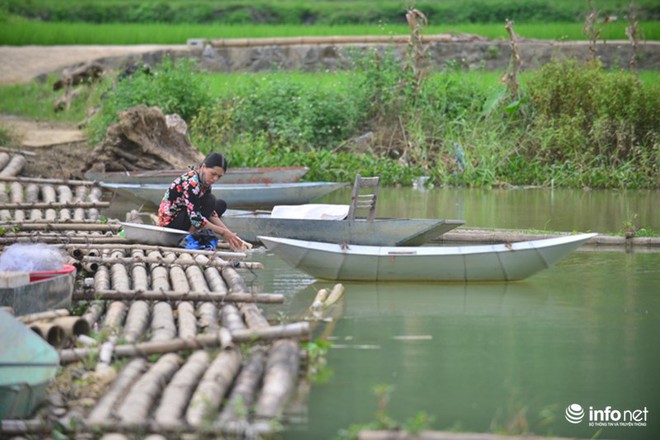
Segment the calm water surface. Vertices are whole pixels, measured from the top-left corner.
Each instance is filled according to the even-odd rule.
[[[326,383],[314,384],[308,397],[308,414],[283,437],[289,439],[331,439],[352,424],[372,423],[377,408],[374,386],[392,385],[390,415],[401,422],[423,411],[435,418],[431,428],[479,432],[528,430],[538,434],[590,438],[602,429],[601,438],[640,439],[658,438],[660,423],[659,337],[660,329],[660,253],[580,252],[573,254],[553,268],[520,283],[465,284],[345,283],[345,297],[330,313],[334,321],[317,326],[314,335],[334,342],[326,358],[333,375]],[[253,281],[263,289],[287,295],[286,308],[292,319],[303,315],[319,288],[332,288],[333,282],[317,281],[287,267],[275,255],[260,256],[266,267]],[[648,409],[647,427],[589,427],[587,421],[575,426],[565,420],[564,410],[575,402],[585,408]]]
[[[374,386],[392,386],[388,413],[399,422],[424,412],[434,417],[429,429],[483,432],[521,432],[583,438],[660,439],[660,253],[597,252],[584,250],[574,253],[554,267],[521,282],[477,284],[345,283],[345,297],[330,311],[333,321],[317,325],[314,334],[334,342],[326,357],[330,379],[313,385],[283,439],[332,439],[352,424],[373,423],[377,407]],[[380,194],[378,214],[391,216],[463,218],[469,226],[603,232],[618,231],[636,215],[638,225],[660,230],[660,192],[431,190],[387,189]],[[289,267],[274,255],[262,253],[255,256],[266,268],[244,278],[263,292],[284,293],[286,304],[277,307],[293,320],[301,318],[319,289],[332,287],[332,282],[319,281]],[[602,410],[609,406],[611,411],[646,410],[645,426],[589,426],[589,409]],[[567,406],[578,403],[587,413],[579,424],[572,424],[564,417]],[[321,201],[344,204],[351,191],[330,195]]]

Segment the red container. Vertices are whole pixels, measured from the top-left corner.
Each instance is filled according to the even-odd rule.
[[[65,264],[61,270],[49,271],[38,271],[30,272],[30,282],[38,281],[50,278],[61,275],[65,275],[72,274],[75,276],[76,267],[72,265]]]

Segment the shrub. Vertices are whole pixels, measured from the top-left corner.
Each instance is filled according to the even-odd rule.
[[[557,60],[543,66],[530,80],[527,89],[532,111],[528,120],[532,133],[524,138],[530,154],[539,153],[554,161],[579,160],[586,155],[603,158],[610,165],[615,165],[643,157],[657,156],[660,140],[658,129],[660,125],[660,116],[657,111],[660,105],[660,88],[656,85],[645,85],[633,74],[622,71],[606,72],[599,63],[584,63],[574,60]]]
[[[242,83],[227,96],[222,98],[214,104],[213,108],[205,111],[194,122],[196,133],[215,136],[216,141],[223,142],[247,133],[255,137],[265,135],[272,144],[282,144],[304,149],[315,147],[323,148],[336,145],[348,137],[363,118],[361,109],[364,105],[359,90],[350,84],[332,83],[319,87],[318,83],[306,83],[274,74],[256,76]]]
[[[166,57],[161,64],[149,71],[139,70],[133,75],[127,77],[115,83],[105,92],[101,110],[94,118],[91,123],[89,129],[90,140],[94,143],[99,142],[103,138],[108,127],[118,120],[118,112],[140,104],[159,107],[166,114],[176,113],[189,123],[202,107],[210,105],[211,98],[205,85],[204,77],[193,69],[195,65],[191,60],[179,60],[175,62]]]

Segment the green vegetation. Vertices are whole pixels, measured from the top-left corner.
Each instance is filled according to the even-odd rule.
[[[645,72],[643,81],[627,71],[606,71],[597,63],[584,63],[572,60],[554,61],[521,77],[519,94],[512,97],[495,73],[465,71],[453,64],[420,80],[391,55],[374,53],[356,57],[354,70],[321,74],[286,73],[238,74],[211,74],[198,72],[190,61],[165,62],[150,74],[140,73],[118,82],[107,79],[98,87],[88,87],[70,111],[57,114],[57,118],[81,121],[86,107],[102,106],[87,128],[93,144],[101,140],[109,124],[116,121],[118,111],[140,104],[161,107],[165,113],[180,113],[189,124],[191,139],[203,152],[220,148],[229,156],[232,166],[287,166],[303,164],[311,168],[308,179],[351,182],[356,172],[380,175],[384,185],[410,185],[418,176],[428,176],[434,185],[487,187],[517,185],[607,188],[659,188],[660,87],[656,72]],[[0,88],[0,111],[46,119],[52,117],[51,108],[42,103],[54,100],[51,81]]]
[[[7,129],[3,127],[0,126],[0,145],[8,145],[12,143],[13,139],[12,133]]]
[[[140,104],[152,107],[158,107],[166,114],[176,113],[185,120],[190,120],[204,108],[210,105],[211,97],[205,89],[203,80],[193,71],[193,62],[186,60],[181,60],[175,64],[167,57],[155,72],[141,72],[115,84],[111,84],[103,94],[103,104],[100,110],[91,121],[88,131],[92,144],[101,141],[109,125],[118,120],[118,112]]]
[[[137,2],[133,0],[80,0],[73,2],[65,2],[58,0],[0,0],[0,8],[10,14],[44,21],[104,23],[201,23],[242,24],[296,24],[315,25],[405,23],[405,9],[412,2],[404,0],[320,0],[312,2],[304,0],[226,0],[221,2],[213,0],[144,0]],[[552,2],[541,0],[418,0],[413,3],[417,9],[424,12],[431,22],[452,24],[459,23],[502,23],[507,19],[538,23],[559,22],[582,22],[586,15],[584,2],[577,2],[573,0],[556,0]],[[628,9],[630,0],[599,0],[597,6],[603,14],[623,17]],[[660,8],[656,0],[635,0],[640,19],[657,20],[660,16]]]
[[[224,38],[257,38],[319,36],[407,35],[408,25],[317,25],[313,26],[297,25],[223,25],[201,24],[160,24],[156,23],[138,24],[123,23],[103,24],[46,22],[20,20],[3,23],[0,33],[0,45],[51,45],[92,44],[109,45],[142,44],[185,44],[189,38],[219,39]],[[527,22],[516,22],[516,32],[524,38],[547,39],[562,41],[584,40],[581,23],[547,23],[542,26]],[[503,23],[430,25],[424,33],[429,34],[458,33],[472,34],[494,39],[507,38]],[[625,32],[626,21],[617,21],[607,26],[603,32],[603,38],[610,40],[627,40]],[[660,40],[660,27],[654,22],[641,22],[639,26],[647,40]]]
[[[435,418],[424,411],[421,411],[400,423],[389,414],[389,404],[394,387],[388,384],[382,384],[374,386],[373,391],[377,400],[377,409],[374,415],[374,421],[366,424],[354,424],[350,426],[345,430],[341,430],[336,438],[337,440],[342,439],[350,440],[357,439],[361,431],[370,430],[386,430],[401,431],[413,435],[418,435],[421,431],[430,429],[431,425]]]
[[[26,116],[35,119],[78,123],[84,119],[88,109],[98,105],[102,91],[101,87],[82,88],[80,93],[66,112],[55,112],[52,103],[59,94],[53,91],[53,85],[56,81],[56,77],[48,77],[42,82],[36,81],[26,84],[4,86],[0,88],[0,112],[15,115]]]

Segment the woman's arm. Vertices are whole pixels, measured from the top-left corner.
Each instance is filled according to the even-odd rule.
[[[219,217],[211,216],[208,220],[207,227],[208,227],[223,238],[230,246],[234,251],[238,251],[246,249],[251,249],[252,245],[244,241],[226,227]]]

